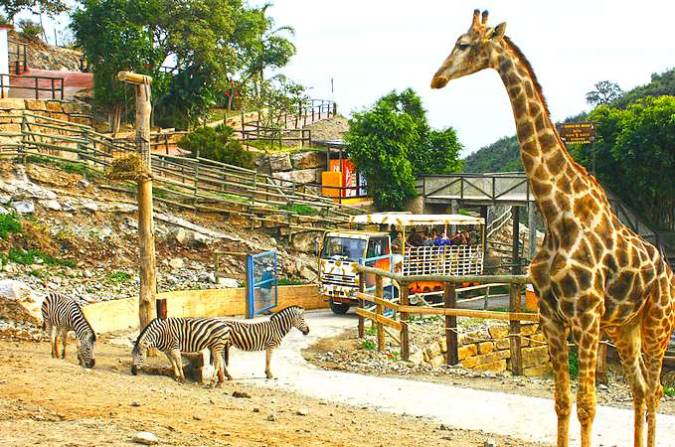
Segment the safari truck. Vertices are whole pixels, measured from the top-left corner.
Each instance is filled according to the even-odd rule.
[[[359,303],[354,294],[359,288],[359,276],[356,270],[357,264],[373,267],[407,276],[420,275],[482,275],[485,240],[485,227],[483,218],[455,214],[439,215],[430,215],[403,213],[375,213],[365,215],[353,216],[350,221],[351,231],[334,231],[325,233],[319,252],[319,291],[329,303],[332,311],[338,314],[345,314],[350,306]],[[443,284],[439,282],[419,281],[407,285],[413,302],[415,296],[433,297],[442,294]],[[398,297],[397,285],[384,277],[385,296],[391,298]],[[469,237],[461,240],[440,237],[451,233],[460,235],[463,230]],[[375,287],[373,275],[366,275],[365,291],[371,290]],[[432,234],[437,236],[434,240]]]

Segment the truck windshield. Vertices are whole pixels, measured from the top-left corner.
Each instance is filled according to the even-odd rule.
[[[322,258],[331,258],[354,261],[357,261],[362,258],[363,258],[367,240],[363,239],[331,236],[325,239],[321,255]]]

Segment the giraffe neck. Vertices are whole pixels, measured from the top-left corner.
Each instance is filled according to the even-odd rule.
[[[521,158],[536,201],[547,225],[550,229],[552,224],[572,208],[572,195],[583,194],[593,189],[593,183],[588,175],[572,158],[564,146],[549,116],[547,106],[535,77],[528,63],[517,48],[510,41],[505,40],[504,47],[497,47],[491,58],[491,65],[496,68],[505,86],[512,105],[520,148]]]

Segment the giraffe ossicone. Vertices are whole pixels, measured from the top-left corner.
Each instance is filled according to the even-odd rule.
[[[581,447],[590,447],[592,425],[596,410],[595,374],[601,330],[608,334],[616,346],[632,390],[635,413],[634,424],[634,446],[644,446],[644,420],[647,415],[647,446],[654,447],[656,438],[656,413],[663,391],[660,381],[662,363],[675,323],[675,286],[672,269],[658,250],[619,221],[599,183],[572,159],[551,120],[545,99],[532,67],[520,49],[505,34],[506,24],[502,23],[493,28],[487,25],[488,13],[475,10],[469,30],[458,37],[452,50],[432,78],[431,88],[443,88],[450,81],[489,68],[497,71],[505,86],[513,109],[522,160],[537,206],[544,220],[547,235],[530,266],[529,273],[539,295],[541,322],[546,338],[555,374],[555,408],[558,418],[557,447],[567,447],[571,406],[567,340],[571,331],[577,345],[580,367],[577,400],[577,416],[581,424]]]

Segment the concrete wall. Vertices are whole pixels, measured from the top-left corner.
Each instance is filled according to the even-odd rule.
[[[229,316],[244,316],[246,311],[245,288],[229,288],[224,289],[189,290],[159,293],[156,299],[166,299],[167,305],[167,317],[206,317]],[[130,298],[92,304],[84,307],[83,311],[97,333],[104,333],[138,328],[138,298]],[[299,305],[308,310],[319,309],[328,307],[319,294],[316,285],[301,285],[299,286],[280,286],[278,291],[279,303],[279,308],[283,308],[293,305]]]

